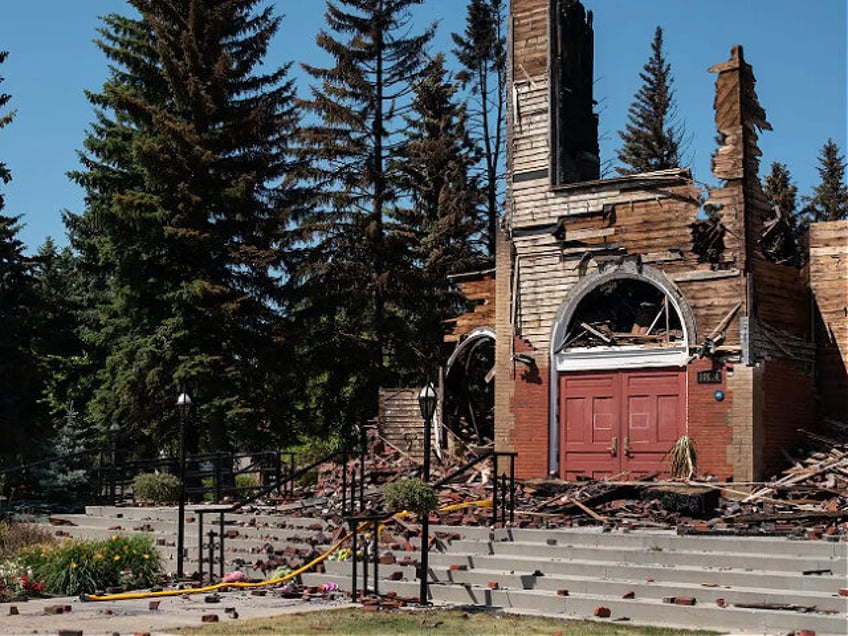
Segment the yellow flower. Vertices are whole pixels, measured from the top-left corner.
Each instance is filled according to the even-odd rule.
[[[118,554],[116,554],[113,558],[114,561],[116,561],[120,560],[121,556]]]
[[[117,541],[118,537],[117,535],[112,535],[111,538],[112,541]]]
[[[103,555],[99,552],[95,554],[95,560],[101,560],[103,559]]]
[[[146,553],[142,555],[144,559],[149,559],[149,554]]]
[[[70,564],[70,569],[76,569],[77,565],[76,562],[72,561]]]

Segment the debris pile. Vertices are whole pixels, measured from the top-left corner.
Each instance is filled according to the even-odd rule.
[[[623,473],[606,479],[568,482],[550,478],[515,482],[513,526],[536,528],[600,525],[606,528],[640,528],[675,529],[680,533],[741,534],[784,534],[812,538],[848,536],[848,444],[832,437],[806,433],[811,448],[781,475],[768,482],[745,484],[710,480],[658,481],[659,474],[635,477]],[[357,514],[382,510],[382,486],[397,479],[421,477],[421,465],[408,455],[384,441],[373,431],[370,435],[365,456],[353,456],[348,461],[347,490],[344,499],[348,507],[343,509],[343,475],[338,463],[328,463],[318,467],[315,485],[296,487],[293,500],[276,504],[274,508],[289,515],[320,516],[337,528],[344,528],[352,500]],[[431,522],[449,525],[493,525],[493,508],[479,503],[492,497],[492,466],[488,459],[453,477],[438,487],[440,511],[431,513]],[[473,448],[455,462],[432,462],[431,483],[441,480],[487,448]],[[501,475],[499,497],[509,499],[508,484]],[[365,484],[361,483],[360,461],[365,458]]]

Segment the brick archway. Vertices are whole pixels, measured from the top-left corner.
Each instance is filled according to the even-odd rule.
[[[643,266],[637,257],[604,264],[574,287],[559,309],[552,331],[550,356],[549,465],[553,474],[598,476],[632,469],[643,472],[656,462],[668,440],[686,431],[686,390],[685,371],[691,343],[698,342],[694,316],[681,291],[664,273],[649,266]],[[605,301],[599,291],[610,288],[643,291],[655,301],[661,297],[666,315],[677,328],[672,342],[666,335],[666,344],[648,346],[640,343],[641,334],[634,334],[620,342],[611,331],[608,336],[589,328],[600,340],[582,347],[575,336],[575,324],[586,326],[581,320],[592,313],[586,306],[603,313]],[[609,294],[609,313],[615,314],[616,293]],[[582,465],[579,471],[568,470],[567,461]]]

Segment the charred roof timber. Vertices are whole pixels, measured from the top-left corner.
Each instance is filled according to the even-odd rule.
[[[595,180],[600,178],[600,166],[598,136],[598,116],[594,113],[593,86],[593,12],[587,12],[579,0],[553,0],[551,4],[553,35],[551,39],[551,111],[551,139],[555,140],[551,173],[554,185]]]

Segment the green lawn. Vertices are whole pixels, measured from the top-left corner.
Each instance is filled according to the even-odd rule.
[[[358,608],[298,613],[272,618],[243,621],[228,621],[198,628],[184,629],[180,634],[203,636],[226,636],[313,635],[324,633],[348,636],[371,636],[385,634],[395,636],[529,636],[535,635],[556,636],[680,636],[713,635],[717,632],[676,630],[670,629],[632,626],[624,622],[567,621],[562,619],[521,616],[494,611],[470,610],[390,610],[368,611]]]

